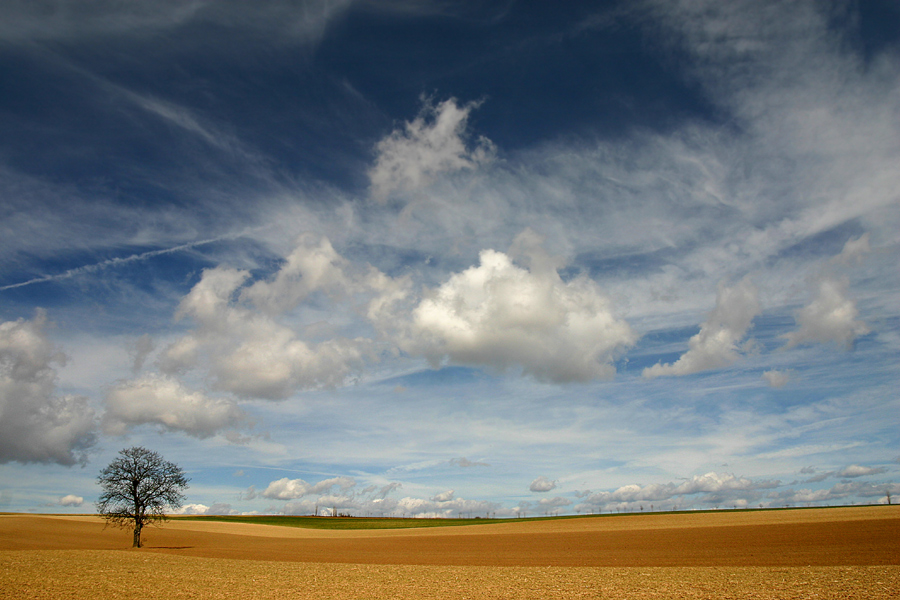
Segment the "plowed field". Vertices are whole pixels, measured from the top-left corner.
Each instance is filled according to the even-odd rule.
[[[0,598],[14,598],[448,598],[895,598],[900,588],[900,506],[883,506],[805,510],[629,515],[529,522],[505,521],[486,525],[423,529],[352,531],[312,530],[261,525],[173,520],[160,528],[145,528],[145,548],[132,551],[130,531],[106,528],[98,518],[0,514]]]

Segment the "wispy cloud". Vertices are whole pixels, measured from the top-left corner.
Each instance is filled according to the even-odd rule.
[[[144,252],[124,257],[117,257],[92,264],[70,269],[62,273],[44,276],[21,282],[0,287],[0,291],[8,290],[41,283],[64,280],[87,274],[95,273],[104,269],[150,259],[159,256],[167,255],[226,240],[233,240],[246,234],[243,232],[179,245],[169,248]]]
[[[352,5],[352,0],[306,0],[299,4],[286,0],[262,0],[256,4],[253,11],[247,11],[242,2],[234,0],[160,0],[151,4],[137,3],[86,3],[75,0],[53,0],[37,6],[28,2],[7,2],[8,18],[0,29],[1,38],[11,42],[58,40],[70,41],[81,39],[86,36],[143,35],[157,31],[169,31],[190,25],[213,23],[223,26],[242,30],[276,31],[285,38],[303,42],[318,42],[330,21]]]

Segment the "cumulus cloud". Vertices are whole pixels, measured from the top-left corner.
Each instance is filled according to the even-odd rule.
[[[204,504],[198,503],[185,504],[173,512],[173,514],[184,515],[232,515],[239,514],[238,511],[234,510],[230,504],[217,502],[210,506]]]
[[[470,500],[455,497],[444,500],[428,500],[419,498],[405,497],[396,502],[396,510],[400,513],[424,518],[431,517],[447,518],[459,516],[471,517],[484,515],[490,516],[503,509],[499,503],[477,500]]]
[[[832,342],[851,349],[857,337],[868,334],[871,329],[862,321],[857,319],[859,314],[855,302],[847,297],[848,285],[847,280],[830,277],[824,277],[819,280],[817,287],[817,295],[811,303],[799,310],[796,314],[798,329],[783,336],[787,341],[785,348],[789,349],[804,344]]]
[[[271,482],[261,494],[265,497],[273,499],[287,500],[300,498],[308,494],[311,488],[310,484],[301,479],[294,479],[282,478],[282,479]]]
[[[409,352],[426,356],[435,367],[447,360],[456,363],[491,367],[502,370],[515,366],[539,380],[559,383],[613,378],[616,369],[611,363],[619,352],[635,343],[637,336],[625,321],[616,317],[610,304],[593,281],[583,276],[567,281],[562,280],[552,259],[536,244],[530,244],[530,269],[517,266],[508,254],[492,250],[481,251],[479,264],[452,276],[438,288],[430,291],[413,311],[407,338],[400,343]],[[531,238],[535,235],[527,230],[516,242]]]
[[[732,474],[720,474],[713,471],[700,476],[695,476],[679,485],[675,489],[675,494],[689,494],[719,492],[725,490],[748,490],[775,487],[779,482],[767,481],[756,481],[743,477],[736,477]]]
[[[698,333],[688,340],[689,349],[673,364],[658,364],[644,369],[643,376],[649,378],[667,375],[685,375],[702,371],[721,368],[731,365],[740,358],[740,350],[738,344],[744,337],[754,318],[761,310],[758,298],[758,291],[749,278],[745,278],[732,288],[719,284],[715,308]]]
[[[173,377],[198,368],[210,374],[214,388],[245,398],[285,399],[297,390],[340,386],[377,358],[380,344],[393,344],[414,356],[424,356],[436,367],[446,361],[504,370],[517,367],[538,380],[559,383],[611,378],[615,375],[614,359],[638,339],[628,324],[614,314],[610,303],[593,281],[583,275],[564,282],[559,273],[564,262],[546,253],[540,237],[528,228],[515,239],[509,254],[492,250],[482,251],[479,265],[452,275],[440,286],[416,297],[407,278],[394,279],[371,267],[357,268],[339,255],[325,237],[304,234],[273,276],[249,283],[251,272],[224,266],[208,269],[181,302],[176,317],[193,321],[195,327],[163,350],[158,362],[162,372]],[[382,336],[378,343],[371,338],[332,336],[313,343],[310,331],[296,325],[296,313],[324,301],[337,311],[345,310],[348,322],[360,324],[359,317],[367,319]]]
[[[73,494],[69,494],[60,498],[59,503],[60,506],[75,507],[81,507],[84,501],[83,497],[74,495]]]
[[[867,324],[858,319],[859,314],[855,301],[848,297],[849,282],[847,277],[839,274],[838,269],[842,267],[846,269],[859,264],[870,251],[869,234],[867,233],[856,238],[849,239],[839,254],[831,259],[828,265],[815,281],[815,297],[809,304],[797,311],[796,318],[798,329],[783,335],[787,342],[784,348],[789,349],[799,345],[831,342],[849,349],[853,347],[856,338],[871,332]]]
[[[790,381],[792,372],[790,370],[786,371],[771,370],[763,372],[762,377],[766,381],[770,387],[776,388],[780,388],[787,384]]]
[[[556,488],[556,482],[550,480],[544,476],[540,476],[532,481],[529,486],[529,490],[533,492],[548,492]]]
[[[717,505],[723,503],[746,505],[748,500],[759,498],[762,490],[774,489],[781,485],[781,481],[771,480],[753,480],[749,478],[714,472],[709,472],[677,483],[639,485],[633,484],[623,486],[611,492],[606,491],[582,494],[582,502],[577,508],[581,510],[598,510],[632,506],[639,503],[664,502],[700,494],[707,494],[700,500],[707,504]]]
[[[301,479],[293,479],[284,478],[270,482],[266,489],[261,493],[263,497],[280,500],[291,500],[310,495],[321,495],[336,488],[344,492],[356,486],[356,481],[348,477],[338,477],[324,480],[314,484],[310,484]]]
[[[543,498],[537,502],[537,506],[541,509],[548,511],[571,505],[571,501],[562,497],[554,497],[552,498]]]
[[[426,103],[419,115],[402,128],[394,131],[376,145],[376,161],[369,173],[372,195],[376,200],[383,201],[394,192],[406,193],[415,192],[425,188],[441,174],[474,169],[490,161],[495,153],[494,145],[486,137],[480,136],[473,145],[469,145],[466,134],[467,121],[471,111],[478,107],[478,103],[470,103],[460,106],[454,97],[435,105]]]
[[[774,503],[779,505],[808,504],[818,502],[832,502],[841,501],[854,496],[865,498],[875,498],[878,503],[888,503],[887,493],[895,498],[900,492],[900,484],[893,483],[881,484],[873,484],[864,482],[855,481],[851,482],[841,482],[827,489],[812,489],[806,488],[798,490],[788,489],[772,493],[768,496]]]
[[[286,500],[284,504],[271,510],[287,514],[349,514],[358,515],[430,517],[485,516],[496,514],[512,514],[503,509],[499,503],[457,497],[454,490],[446,490],[428,498],[406,497],[398,499],[387,496],[402,487],[400,483],[393,482],[383,486],[371,485],[359,490],[353,478],[337,477],[312,484],[300,479],[283,478],[272,482],[260,495],[273,500]]]
[[[192,319],[196,328],[164,349],[159,364],[164,373],[175,374],[198,368],[209,370],[216,388],[246,398],[284,399],[297,390],[337,386],[359,371],[373,352],[373,340],[361,337],[349,338],[337,336],[317,342],[301,339],[302,328],[286,323],[284,319],[314,294],[323,294],[336,308],[342,299],[353,298],[357,294],[368,294],[370,315],[375,315],[388,300],[378,300],[394,292],[394,281],[373,269],[354,270],[336,253],[327,238],[305,234],[299,238],[296,246],[273,276],[246,286],[250,272],[223,266],[205,270],[200,280],[181,301],[176,317]]]
[[[188,390],[179,382],[171,377],[160,375],[147,375],[138,379],[118,383],[107,394],[105,399],[106,411],[103,418],[104,429],[108,434],[123,435],[129,428],[146,424],[156,425],[166,430],[182,432],[194,437],[203,438],[210,437],[222,429],[242,426],[248,417],[232,400],[209,397],[202,393]]]
[[[867,467],[859,465],[850,465],[841,470],[834,473],[836,477],[845,478],[854,478],[883,473],[887,471],[887,469],[882,467],[872,468],[874,467]]]
[[[353,285],[344,272],[349,264],[335,250],[327,238],[305,233],[299,237],[295,246],[271,280],[260,280],[241,292],[242,298],[250,300],[254,306],[270,314],[281,314],[295,307],[312,293],[320,290],[335,296],[351,289]]]
[[[34,462],[55,463],[70,465],[86,461],[88,451],[96,440],[96,414],[84,396],[56,395],[56,366],[64,364],[67,357],[55,349],[46,335],[47,319],[45,311],[38,311],[32,320],[21,319],[0,323],[0,463],[15,461],[25,463]]]

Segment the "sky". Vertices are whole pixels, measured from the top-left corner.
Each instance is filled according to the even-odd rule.
[[[900,10],[894,1],[661,0],[570,2],[407,0],[160,0],[148,3],[76,0],[0,1],[0,512],[93,513],[99,472],[123,447],[144,446],[181,466],[191,480],[183,512],[214,514],[351,514],[359,516],[480,517],[885,503],[900,496]]]

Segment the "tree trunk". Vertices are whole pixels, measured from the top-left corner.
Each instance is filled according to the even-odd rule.
[[[136,523],[134,528],[133,539],[133,548],[141,548],[141,531],[142,527],[140,523]]]

